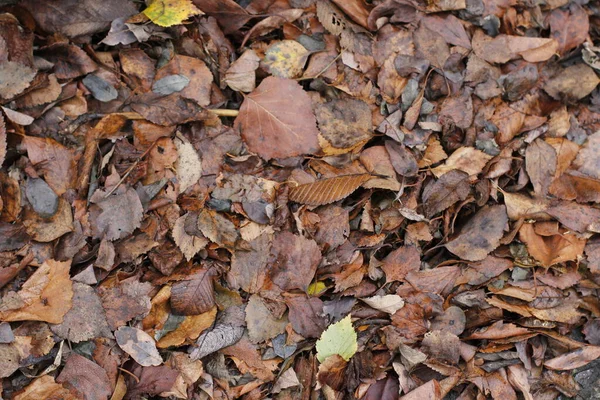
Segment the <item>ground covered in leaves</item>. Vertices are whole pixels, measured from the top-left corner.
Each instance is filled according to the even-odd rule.
[[[600,3],[586,0],[45,0],[0,0],[0,396],[5,399],[276,399],[535,400],[600,398],[600,91]]]

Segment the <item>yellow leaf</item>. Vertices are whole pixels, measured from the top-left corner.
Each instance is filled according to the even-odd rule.
[[[316,281],[318,282],[311,283],[308,288],[307,291],[308,295],[315,296],[320,294],[327,290],[327,286],[321,281]]]
[[[143,12],[151,21],[160,26],[167,27],[180,24],[185,20],[194,15],[203,15],[204,13],[192,4],[191,0],[154,0]]]
[[[317,355],[318,360],[322,363],[327,357],[334,355],[338,355],[347,361],[357,352],[357,335],[351,323],[351,316],[349,315],[337,323],[336,323],[329,326],[322,334],[320,338],[316,343]]]

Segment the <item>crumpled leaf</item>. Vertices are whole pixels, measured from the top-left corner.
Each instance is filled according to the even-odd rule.
[[[472,147],[461,147],[452,153],[443,165],[433,168],[432,171],[437,178],[438,178],[452,170],[458,169],[470,175],[475,175],[480,173],[492,156],[485,153]]]
[[[234,126],[241,131],[241,135],[249,150],[256,153],[264,159],[292,157],[303,154],[315,154],[319,148],[317,137],[319,133],[316,126],[316,120],[312,111],[310,99],[298,83],[293,80],[273,77],[268,77],[251,93],[244,100]]]
[[[146,333],[140,329],[124,326],[123,326],[114,332],[117,343],[121,349],[131,356],[137,363],[143,366],[157,366],[162,364],[163,360],[157,350],[155,341]]]
[[[316,343],[317,355],[317,359],[322,363],[329,357],[333,355],[338,355],[347,361],[356,353],[358,347],[357,344],[357,335],[352,325],[350,314],[340,321],[329,326],[323,333]]]
[[[167,27],[180,24],[185,20],[195,15],[203,15],[202,11],[195,7],[191,0],[153,0],[143,12],[151,21],[160,26]]]
[[[4,296],[3,301],[0,305],[0,321],[43,321],[57,324],[62,323],[65,315],[72,308],[73,285],[69,275],[70,261],[63,262],[47,259],[31,276],[23,285],[18,293],[10,292]]]

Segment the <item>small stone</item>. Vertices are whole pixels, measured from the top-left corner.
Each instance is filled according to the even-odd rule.
[[[35,212],[44,218],[50,218],[57,212],[59,203],[59,198],[57,195],[43,179],[37,178],[31,178],[27,180],[26,187],[26,196],[29,202],[32,206]]]

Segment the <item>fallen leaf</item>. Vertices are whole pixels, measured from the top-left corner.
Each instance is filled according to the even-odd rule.
[[[35,379],[28,385],[16,394],[14,398],[16,400],[35,400],[43,398],[48,399],[79,400],[80,398],[79,393],[73,390],[69,390],[61,384],[55,382],[54,376],[44,375]]]
[[[0,318],[4,321],[43,321],[57,324],[62,323],[65,315],[72,308],[73,285],[69,276],[71,261],[63,262],[47,259],[30,277],[23,285],[20,291],[16,293],[10,291],[3,299],[2,307],[0,309]]]
[[[235,127],[240,130],[243,139],[250,150],[265,159],[291,157],[303,154],[315,154],[319,148],[317,137],[319,133],[316,126],[316,120],[312,111],[309,97],[302,89],[300,85],[293,80],[273,77],[268,77],[251,93],[244,100],[240,109],[240,113],[235,121]]]
[[[126,237],[139,227],[143,216],[143,208],[138,195],[134,189],[130,188],[121,194],[114,194],[108,197],[101,196],[100,199],[91,201],[94,203],[90,208],[90,219],[94,222],[92,229],[95,238],[106,239],[112,241]]]
[[[180,24],[185,20],[195,15],[203,15],[202,11],[195,7],[191,1],[192,0],[153,0],[143,12],[151,21],[160,26],[167,27]]]
[[[576,64],[560,70],[557,74],[548,80],[543,87],[548,94],[555,99],[567,102],[573,102],[579,100],[588,95],[596,88],[600,80],[592,68],[584,64]]]
[[[225,77],[225,81],[232,90],[240,91],[246,93],[252,92],[256,86],[256,71],[258,68],[260,63],[260,59],[254,50],[248,49],[236,60],[234,61],[226,72]]]
[[[57,195],[61,195],[74,186],[76,159],[74,152],[70,149],[49,138],[43,138],[24,136],[23,142],[27,150],[28,156],[31,161],[48,184],[54,191]]]
[[[548,267],[558,263],[570,260],[574,260],[583,253],[585,245],[585,241],[578,238],[573,234],[562,232],[556,232],[556,234],[542,236],[536,233],[533,224],[523,224],[519,231],[519,239],[525,243],[530,254],[544,266]]]
[[[289,319],[293,330],[305,338],[319,338],[323,332],[326,326],[326,320],[323,313],[324,307],[324,302],[315,297],[308,297],[304,294],[297,295],[286,295],[285,301],[289,309]]]
[[[582,7],[576,4],[569,5],[568,9],[557,8],[552,11],[548,18],[552,37],[559,43],[558,51],[562,55],[582,44],[586,40],[589,28],[589,19],[587,14]]]
[[[343,154],[357,149],[363,146],[372,136],[372,120],[370,108],[365,102],[359,100],[351,99],[343,100],[339,99],[324,103],[320,103],[315,106],[315,113],[320,132],[319,137],[319,143],[324,153],[330,155]]]
[[[137,363],[143,366],[157,366],[162,364],[163,360],[156,348],[156,344],[152,338],[145,332],[136,328],[123,326],[114,332],[117,343],[121,349],[131,356]]]
[[[259,343],[269,339],[271,339],[285,331],[285,327],[288,323],[287,318],[275,318],[265,305],[261,297],[257,295],[252,295],[249,299],[245,311],[246,315],[245,316],[250,341],[254,343]]]
[[[212,73],[203,61],[197,58],[180,55],[176,55],[163,67],[159,69],[154,77],[154,81],[153,88],[160,81],[170,76],[178,75],[184,77],[190,81],[177,94],[184,98],[193,100],[200,106],[207,106],[211,101],[211,83],[213,79]],[[178,0],[167,0],[170,1],[180,1]],[[168,93],[161,93],[162,96]],[[166,0],[157,0],[160,1],[168,1]]]
[[[422,195],[423,206],[425,215],[429,218],[440,212],[445,210],[456,203],[465,200],[470,193],[471,187],[468,180],[469,176],[467,173],[459,170],[452,170],[442,175],[437,181],[431,181],[424,189]]]
[[[570,370],[578,368],[588,364],[589,363],[600,357],[600,347],[596,346],[584,346],[584,347],[568,353],[563,354],[549,360],[544,361],[544,366],[554,370]]]
[[[351,316],[349,315],[337,323],[331,325],[324,331],[319,339],[316,343],[317,355],[319,362],[324,362],[329,356],[338,355],[347,361],[357,352],[357,335],[352,325]]]
[[[185,227],[186,220],[190,214],[185,214],[177,219],[173,227],[172,235],[175,242],[188,261],[192,259],[200,250],[204,249],[209,242],[207,238],[186,234]]]
[[[494,206],[487,206],[483,208],[474,215],[461,230],[458,236],[445,245],[449,251],[465,260],[474,261],[482,260],[493,250],[498,247],[508,221],[505,205],[496,205]]]
[[[557,163],[557,154],[551,145],[540,139],[537,139],[527,147],[526,154],[526,169],[534,188],[536,195],[543,197],[547,196],[551,182],[555,174]]]
[[[239,236],[235,226],[232,222],[219,213],[212,210],[202,209],[198,216],[197,226],[204,236],[213,242],[228,248],[233,248]]]
[[[74,37],[84,35],[88,35],[106,30],[114,19],[124,16],[130,16],[136,13],[136,9],[133,3],[117,0],[108,0],[101,3],[90,1],[69,0],[65,2],[58,0],[51,0],[42,4],[34,0],[26,0],[22,4],[33,16],[40,28],[47,32],[59,32],[69,37]]]
[[[269,269],[268,273],[272,281],[283,290],[299,289],[306,291],[313,279],[322,256],[318,246],[314,240],[295,235],[290,232],[280,232],[275,234],[267,264]]]
[[[100,299],[92,287],[78,282],[73,282],[73,290],[72,307],[64,316],[62,323],[51,326],[51,330],[59,337],[77,343],[100,337],[113,338],[112,334],[107,322],[105,313],[101,303]]]
[[[175,164],[175,168],[177,172],[177,177],[179,182],[180,188],[179,187],[181,193],[185,192],[188,188],[196,184],[202,175],[202,163],[198,154],[191,143],[182,137],[177,137],[175,140],[175,145],[177,148],[178,158]]]
[[[420,269],[421,263],[419,250],[414,246],[402,246],[389,253],[382,262],[382,268],[386,275],[386,279],[388,282],[393,281],[403,281],[407,274],[411,271],[416,271]]]
[[[202,314],[186,316],[176,328],[175,330],[169,332],[160,338],[157,343],[157,348],[167,348],[175,346],[180,346],[184,344],[190,344],[199,337],[200,334],[213,326],[217,312],[217,308],[213,307],[208,311]]]
[[[97,364],[76,353],[72,352],[69,356],[63,369],[56,379],[56,382],[66,384],[75,389],[81,397],[87,400],[100,400],[108,398],[111,394],[111,384],[105,370]]]
[[[355,174],[353,175],[344,175],[332,178],[320,180],[302,185],[294,186],[290,189],[289,198],[292,201],[303,204],[316,205],[326,205],[346,198],[356,190],[363,184],[371,178],[371,174]]]
[[[389,314],[394,314],[396,311],[404,306],[404,300],[400,296],[396,295],[386,295],[384,296],[375,296],[367,298],[362,298],[361,300],[370,306],[378,310],[383,311]]]
[[[210,310],[215,304],[213,282],[213,278],[215,271],[212,269],[203,269],[196,270],[193,275],[189,276],[184,280],[174,283],[171,290],[171,307],[176,314],[183,315],[196,315],[204,313]]]
[[[189,85],[190,81],[186,76],[178,74],[168,75],[154,82],[152,86],[152,92],[163,95],[168,95],[182,90]]]
[[[233,306],[226,309],[216,322],[213,328],[201,334],[198,338],[195,345],[190,352],[191,358],[195,360],[203,358],[219,350],[232,345],[241,339],[245,330],[245,318],[244,311],[241,307]]]
[[[267,69],[273,76],[281,78],[296,78],[302,75],[304,66],[310,53],[306,48],[296,41],[290,40],[283,40],[274,43],[267,48],[265,53],[265,57],[263,61]]]
[[[469,175],[476,175],[480,173],[492,156],[489,155],[481,151],[471,147],[461,147],[452,153],[443,165],[433,168],[432,171],[436,177],[440,177],[452,170],[459,170],[465,172]]]

